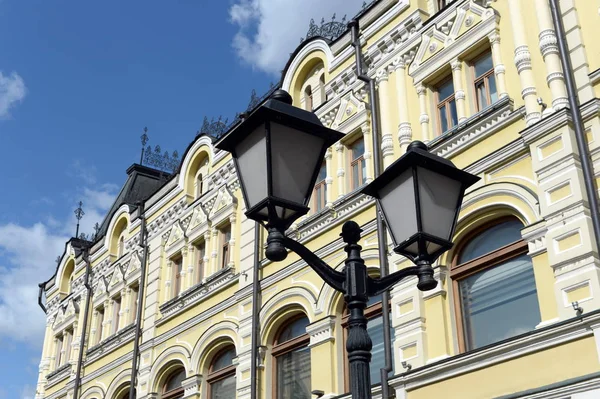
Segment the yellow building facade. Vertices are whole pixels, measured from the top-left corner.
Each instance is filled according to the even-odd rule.
[[[357,15],[367,75],[377,82],[381,148],[373,148],[368,88],[357,76],[349,30],[332,40],[317,36],[306,39],[290,57],[279,85],[293,96],[295,106],[314,111],[325,126],[346,133],[343,139],[328,149],[311,201],[311,212],[296,222],[287,233],[340,271],[345,257],[340,233],[343,222],[354,219],[363,229],[363,256],[373,276],[379,273],[374,200],[360,193],[360,188],[373,179],[373,153],[379,151],[385,168],[403,154],[412,139],[426,142],[431,151],[482,179],[465,193],[452,248],[434,264],[437,289],[420,292],[413,277],[398,284],[390,292],[393,369],[388,382],[397,399],[444,398],[600,398],[600,261],[591,223],[557,43],[547,0],[378,0]],[[36,398],[60,399],[73,397],[79,351],[84,351],[79,399],[121,399],[128,396],[137,308],[142,307],[140,350],[136,385],[138,398],[250,398],[252,299],[255,242],[254,223],[248,219],[231,155],[215,148],[212,137],[200,134],[187,148],[178,171],[165,182],[154,169],[134,164],[94,243],[70,239],[54,275],[42,285],[46,297],[47,321]],[[323,391],[323,398],[349,398],[343,297],[328,286],[293,252],[283,262],[273,263],[261,256],[259,316],[258,397],[263,399],[312,398],[311,391]],[[586,137],[597,177],[600,171],[600,50],[593,40],[600,20],[600,3],[596,0],[560,0]],[[367,311],[373,342],[372,380],[375,397],[380,397],[379,368],[383,366],[381,298],[373,298]],[[140,198],[144,200],[148,250],[143,301],[137,304],[142,265]],[[84,347],[80,347],[88,291],[84,285],[86,265],[81,251],[89,246],[91,296]],[[410,265],[406,259],[394,253],[388,249],[390,272]]]

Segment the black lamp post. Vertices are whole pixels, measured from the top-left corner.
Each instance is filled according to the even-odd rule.
[[[247,210],[246,217],[262,224],[268,229],[266,256],[273,261],[282,261],[287,255],[286,248],[295,252],[331,287],[343,293],[349,312],[347,349],[350,366],[351,392],[354,399],[371,399],[370,365],[372,342],[367,332],[367,320],[363,314],[368,298],[380,294],[407,276],[417,276],[419,290],[430,290],[436,287],[431,263],[452,246],[452,236],[465,189],[477,181],[478,177],[457,169],[452,163],[427,152],[427,148],[423,143],[414,142],[408,147],[407,152],[362,191],[378,199],[394,242],[396,252],[406,256],[416,264],[381,278],[370,278],[361,255],[360,236],[361,230],[357,223],[349,221],[344,224],[340,235],[346,244],[344,249],[348,254],[343,272],[336,271],[303,245],[285,235],[285,230],[298,218],[308,212],[308,204],[326,149],[344,136],[343,134],[324,127],[313,113],[292,106],[292,99],[286,91],[279,90],[233,131],[216,143],[216,147],[231,152],[234,159]]]

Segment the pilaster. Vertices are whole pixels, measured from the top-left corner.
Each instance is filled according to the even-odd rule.
[[[332,395],[337,392],[335,384],[336,378],[335,372],[336,368],[335,362],[336,356],[335,333],[334,335],[335,323],[335,318],[332,316],[328,316],[309,325],[306,330],[310,337],[309,347],[311,351],[311,370],[319,370],[321,371],[311,373],[311,386],[315,389],[319,389],[324,391],[326,395]]]
[[[212,247],[210,264],[209,269],[207,272],[207,276],[210,276],[218,270],[218,248],[219,234],[219,230],[213,227],[212,230],[211,245]]]
[[[429,122],[430,120],[428,112],[427,97],[427,89],[423,84],[419,84],[416,88],[419,99],[420,112],[420,116],[419,120],[421,127],[421,140],[426,143],[432,139],[429,132]]]
[[[230,228],[229,253],[229,258],[227,266],[233,268],[235,265],[235,249],[236,241],[235,239],[237,230],[236,225],[236,211],[234,207],[233,213],[229,216]]]
[[[501,38],[498,30],[494,30],[494,32],[487,36],[490,43],[491,49],[492,58],[494,66],[494,71],[499,98],[502,98],[508,96],[506,85],[505,66],[502,61],[501,50]]]
[[[386,67],[378,72],[377,76],[379,99],[381,130],[381,147],[383,162],[383,169],[387,168],[394,160],[393,140],[391,118],[391,105],[389,89],[389,74]]]
[[[461,123],[467,119],[465,93],[464,89],[462,85],[462,61],[455,59],[451,64],[453,83],[454,88],[455,92],[455,98],[457,109],[458,122]]]
[[[201,395],[202,375],[197,374],[189,377],[182,381],[182,386],[184,389],[184,394],[183,399],[200,399]]]
[[[337,153],[338,167],[336,175],[338,180],[338,199],[343,197],[345,194],[345,178],[344,180],[345,172],[344,168],[345,164],[344,150],[344,146],[341,142],[335,143],[335,149]]]
[[[332,160],[332,151],[331,147],[326,150],[325,156],[326,168],[326,179],[325,181],[327,189],[326,194],[326,207],[331,207],[334,200],[335,200],[333,190],[333,186],[334,166]]]
[[[400,155],[404,154],[408,145],[412,140],[412,129],[409,121],[407,92],[406,81],[406,65],[404,59],[401,57],[397,57],[393,63],[395,72],[396,94],[398,107],[397,107],[399,119],[398,132],[398,139],[401,151]]]
[[[364,145],[365,148],[364,157],[366,164],[366,171],[365,182],[368,184],[373,180],[374,176],[374,164],[372,160],[374,151],[373,146],[372,132],[371,127],[368,121],[365,121],[361,126],[361,131],[363,135]]]
[[[526,117],[526,122],[528,126],[536,122],[541,118],[541,114],[537,100],[537,91],[535,84],[531,61],[531,56],[529,48],[527,44],[522,15],[522,10],[520,4],[521,0],[508,0],[510,15],[510,19],[515,46],[514,53],[514,62],[520,78],[522,97],[525,103]]]
[[[566,107],[568,102],[564,78],[560,61],[556,34],[554,30],[548,0],[535,0],[536,15],[539,29],[539,47],[545,63],[547,72],[546,79],[552,95],[552,106],[555,111]]]
[[[180,292],[184,292],[186,290],[190,287],[188,280],[187,266],[186,266],[189,262],[188,249],[186,244],[183,244],[185,245],[181,248],[182,264],[182,268],[180,278],[180,282],[181,286],[180,288]]]
[[[184,264],[184,268],[186,268],[187,272],[187,284],[186,282],[188,288],[193,287],[196,283],[196,276],[197,270],[195,270],[194,265],[199,263],[196,257],[200,255],[195,253],[196,252],[194,246],[188,243],[187,250],[188,254],[186,264]]]

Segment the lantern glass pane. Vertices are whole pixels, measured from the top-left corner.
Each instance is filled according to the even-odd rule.
[[[382,188],[379,192],[380,203],[386,216],[388,227],[390,229],[395,246],[400,244],[418,232],[415,204],[414,182],[411,168],[402,173]]]
[[[235,149],[238,166],[238,173],[241,179],[241,183],[246,192],[248,202],[245,208],[250,209],[268,196],[267,183],[268,183],[267,174],[266,139],[264,125],[260,125],[240,142]]]
[[[419,241],[416,241],[414,242],[405,248],[404,247],[403,252],[407,253],[411,255],[415,256],[419,255],[418,242]]]
[[[432,242],[428,242],[426,248],[427,254],[431,255],[432,254],[437,251],[441,248],[441,245]]]
[[[321,155],[325,140],[317,136],[273,122],[270,127],[271,139],[271,153],[273,196],[306,206],[309,201],[307,197],[312,190],[314,184],[313,177],[314,173],[321,165],[323,160]]]
[[[457,210],[458,199],[462,191],[462,182],[418,166],[417,170],[421,219],[423,232],[449,241]]]

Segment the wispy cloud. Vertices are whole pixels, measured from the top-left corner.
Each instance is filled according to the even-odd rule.
[[[55,257],[63,253],[65,243],[75,232],[76,219],[74,213],[70,210],[66,217],[47,216],[44,220],[30,225],[16,223],[0,224],[0,342],[7,344],[11,342],[22,342],[37,348],[42,346],[44,328],[44,315],[37,305],[38,283],[51,277],[56,268]],[[93,225],[97,222],[101,222],[116,196],[118,188],[115,184],[100,184],[94,185],[84,184],[68,197],[83,200],[85,215],[81,221],[80,232],[93,233]],[[97,181],[93,167],[88,169],[86,183]],[[77,201],[73,200],[73,210]],[[23,398],[27,397],[24,392]]]
[[[364,0],[290,0],[286,1],[276,0],[237,0],[229,9],[230,22],[238,26],[238,31],[232,40],[232,45],[239,57],[245,62],[254,67],[271,74],[277,75],[284,65],[290,54],[299,43],[299,39],[306,35],[311,17],[317,21],[330,19],[335,12],[339,21],[343,15],[353,16],[359,11]]]
[[[4,75],[0,70],[0,119],[5,119],[10,117],[10,111],[14,106],[22,101],[27,93],[27,89],[23,80],[16,72],[13,72],[9,75]]]

